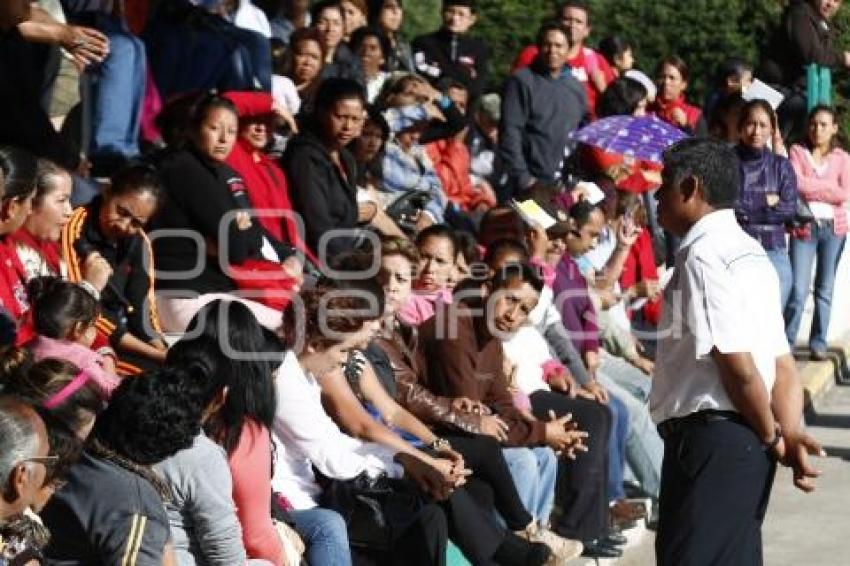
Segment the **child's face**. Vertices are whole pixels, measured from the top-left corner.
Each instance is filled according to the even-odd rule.
[[[465,34],[474,24],[476,20],[476,16],[470,7],[466,6],[456,6],[448,6],[443,12],[443,23],[445,28],[449,31],[456,34]]]

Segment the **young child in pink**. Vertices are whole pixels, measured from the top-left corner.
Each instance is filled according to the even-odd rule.
[[[112,392],[120,384],[120,379],[114,372],[112,363],[104,356],[105,352],[96,352],[90,349],[96,335],[95,322],[99,312],[98,302],[87,290],[73,283],[52,277],[41,277],[32,280],[28,285],[28,294],[32,307],[32,323],[37,335],[27,346],[32,352],[36,361],[46,358],[56,358],[66,360],[77,366],[89,379],[103,398],[108,399]]]

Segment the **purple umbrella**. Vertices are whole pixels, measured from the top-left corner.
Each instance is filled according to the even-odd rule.
[[[572,133],[571,138],[577,141],[598,147],[607,152],[636,158],[661,164],[663,151],[671,145],[688,136],[683,131],[652,116],[611,116],[596,121],[585,127]]]

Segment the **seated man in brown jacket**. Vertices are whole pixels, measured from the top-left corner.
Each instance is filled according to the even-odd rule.
[[[579,427],[588,433],[586,444],[587,453],[578,454],[574,460],[562,460],[558,501],[563,511],[555,532],[571,539],[591,542],[603,536],[607,517],[606,473],[607,469],[607,445],[611,423],[610,411],[606,406],[582,399],[576,399],[546,391],[538,391],[531,395],[532,412],[540,420],[529,421],[515,408],[504,370],[502,346],[495,334],[513,332],[523,324],[536,304],[543,282],[531,266],[516,263],[501,271],[479,288],[477,283],[470,285],[464,293],[456,291],[453,304],[438,304],[436,315],[419,327],[418,361],[428,371],[420,371],[425,386],[436,394],[449,397],[465,397],[485,405],[507,425],[502,441],[507,446],[532,446],[546,444],[575,456],[574,439],[566,440],[572,427],[568,415],[572,415]]]

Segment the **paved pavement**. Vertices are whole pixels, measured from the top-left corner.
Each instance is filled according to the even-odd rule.
[[[813,494],[804,494],[793,487],[789,470],[781,469],[777,476],[764,528],[765,564],[772,566],[833,566],[850,563],[850,387],[836,387],[824,395],[821,401],[816,403],[814,416],[808,423],[811,433],[824,444],[828,457],[817,461],[823,473],[818,482],[818,488]]]

